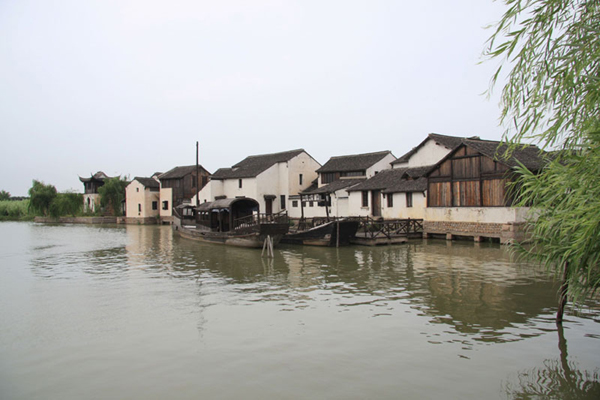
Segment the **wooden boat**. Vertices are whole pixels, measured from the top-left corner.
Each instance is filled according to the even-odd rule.
[[[255,199],[245,198],[227,198],[201,204],[199,206],[185,205],[178,206],[175,211],[173,229],[182,237],[210,243],[224,244],[241,247],[262,248],[266,240],[270,236],[273,245],[276,245],[289,230],[289,222],[286,214],[275,214],[271,215],[259,213],[259,204]]]
[[[288,232],[281,240],[281,243],[321,246],[345,246],[350,244],[356,233],[359,226],[359,221],[350,219],[338,219],[336,220],[330,220],[313,227]]]

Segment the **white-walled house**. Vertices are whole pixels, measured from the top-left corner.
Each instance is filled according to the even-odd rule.
[[[200,203],[211,202],[221,198],[249,197],[258,201],[261,213],[272,214],[288,209],[290,196],[298,193],[308,188],[317,177],[317,170],[321,165],[303,149],[298,149],[284,152],[250,156],[230,168],[221,168],[212,175],[209,182],[197,195]],[[192,204],[196,201],[193,197]]]
[[[397,158],[389,151],[376,152],[333,157],[318,170],[318,181],[311,188],[300,193],[292,199],[292,205],[290,215],[295,218],[338,217],[356,216],[360,215],[350,207],[348,189],[374,176],[382,171],[391,169],[391,162]]]
[[[136,177],[126,186],[126,210],[125,219],[126,223],[137,223],[141,224],[156,223],[160,213],[159,207],[160,201],[160,184],[156,176],[151,178],[143,177]]]
[[[397,168],[383,171],[363,182],[348,189],[349,201],[352,216],[365,216],[377,218],[381,217],[385,219],[422,219],[425,214],[427,181],[424,175],[432,166],[411,168]]]

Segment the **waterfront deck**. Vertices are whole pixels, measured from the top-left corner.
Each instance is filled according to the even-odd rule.
[[[417,238],[421,238],[423,234],[423,220],[419,219],[376,220],[369,217],[361,217],[359,220],[359,227],[354,239],[352,239],[351,243],[359,245],[371,246],[397,244],[405,243],[410,239]]]

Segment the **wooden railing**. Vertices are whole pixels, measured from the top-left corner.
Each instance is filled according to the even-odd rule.
[[[267,214],[263,213],[259,214],[255,214],[240,218],[233,221],[233,229],[244,228],[266,223],[288,223],[289,221],[287,211],[282,211],[282,212],[271,214]]]
[[[372,239],[385,237],[389,239],[393,237],[402,236],[407,236],[422,234],[423,230],[423,219],[406,219],[384,220],[376,220],[370,217],[355,217],[359,222],[359,227],[357,233],[357,235]]]
[[[340,220],[346,220],[352,218],[342,217],[315,217],[311,218],[302,218],[298,220],[297,230],[301,231],[313,228],[324,224],[328,222]]]

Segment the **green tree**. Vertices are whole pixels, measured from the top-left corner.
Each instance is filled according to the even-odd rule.
[[[49,208],[49,214],[54,217],[66,216],[68,215],[75,216],[81,213],[83,208],[83,198],[82,194],[77,193],[73,192],[66,192],[62,193],[58,193],[56,197],[52,201]]]
[[[39,214],[46,216],[48,215],[51,203],[57,195],[57,189],[52,185],[47,185],[42,182],[34,180],[32,186],[29,190],[29,194],[30,198],[29,207],[30,211]]]
[[[105,183],[97,190],[101,197],[101,205],[112,214],[116,216],[122,215],[121,205],[125,198],[125,188],[129,182],[125,177],[118,176],[105,181]]]
[[[504,66],[509,69],[502,93],[502,120],[506,127],[505,138],[511,142],[513,149],[521,143],[531,141],[548,150],[555,150],[554,159],[536,176],[522,167],[514,187],[519,199],[517,206],[531,206],[534,211],[530,219],[531,246],[521,247],[523,254],[536,260],[562,279],[557,317],[557,323],[562,323],[564,308],[568,297],[577,302],[595,293],[600,286],[599,258],[600,240],[600,0],[504,0],[508,8],[490,38],[486,52],[487,57],[501,60],[500,66],[492,79],[492,86],[496,84],[502,75]]]
[[[5,201],[10,199],[11,195],[10,193],[4,190],[0,190],[0,201]]]

